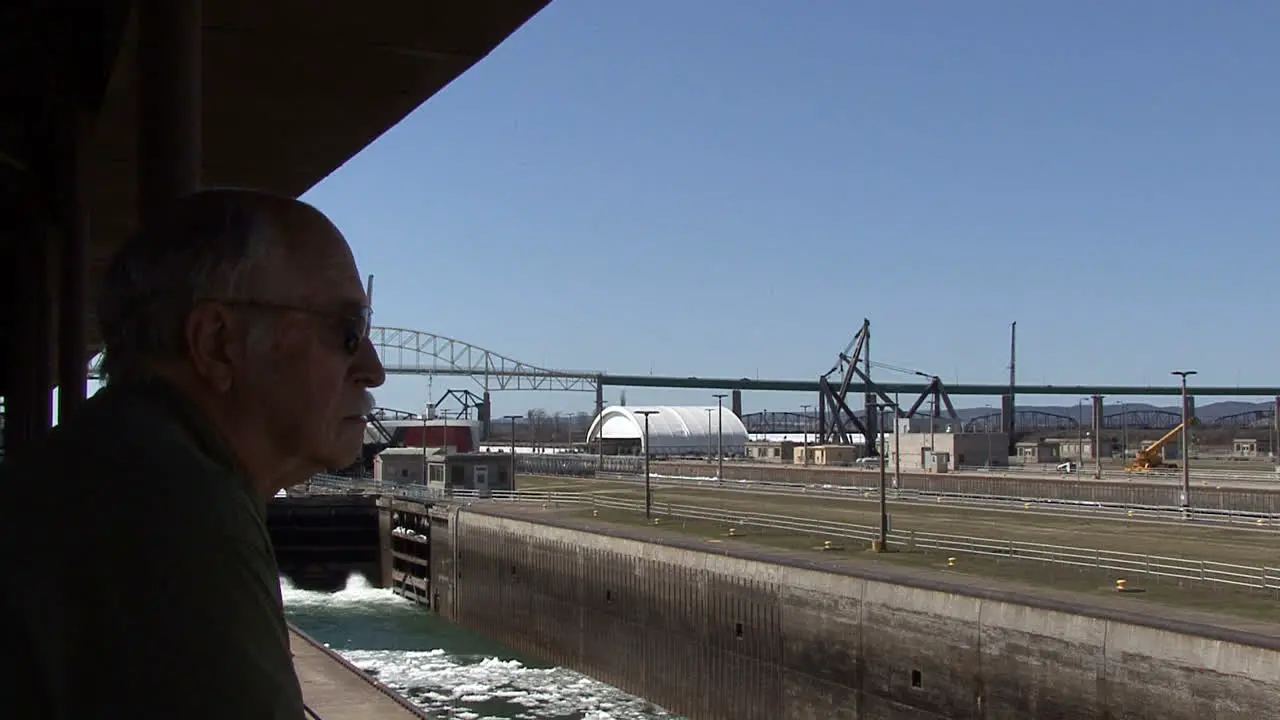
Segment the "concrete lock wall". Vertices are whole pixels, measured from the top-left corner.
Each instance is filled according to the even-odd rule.
[[[1233,639],[1216,639],[1005,600],[987,598],[636,540],[462,509],[441,532],[453,536],[452,572],[432,573],[441,593],[451,592],[450,618],[527,653],[579,670],[692,718],[777,719],[982,718],[1137,718],[1183,719],[1280,717],[1280,652]]]

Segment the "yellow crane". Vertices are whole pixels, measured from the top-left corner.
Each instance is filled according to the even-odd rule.
[[[1148,447],[1137,452],[1134,459],[1124,468],[1125,472],[1145,472],[1165,466],[1161,454],[1162,448],[1169,442],[1183,432],[1188,425],[1194,423],[1194,417],[1186,423],[1181,423],[1153,443]]]

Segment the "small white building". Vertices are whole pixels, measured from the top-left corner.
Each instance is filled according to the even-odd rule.
[[[905,432],[896,442],[891,434],[886,437],[886,455],[892,460],[896,447],[901,454],[900,463],[902,470],[928,470],[931,450],[939,455],[945,455],[950,467],[1008,466],[1008,435],[1003,433]]]
[[[442,454],[439,448],[427,448],[424,455],[424,448],[402,447],[391,447],[383,450],[374,458],[373,477],[375,482],[390,482],[406,484],[426,484],[425,469],[427,462],[434,457]]]

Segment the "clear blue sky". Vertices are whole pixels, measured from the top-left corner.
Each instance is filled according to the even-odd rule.
[[[1020,380],[1029,383],[1170,384],[1169,369],[1195,367],[1200,384],[1280,385],[1274,273],[1280,253],[1280,43],[1280,4],[1272,0],[1017,2],[653,0],[556,0],[492,54],[305,196],[333,217],[353,244],[363,272],[376,274],[376,322],[448,335],[537,365],[642,374],[813,378],[829,368],[864,316],[872,320],[875,359],[939,374],[948,382],[1002,382],[1007,376],[1008,322],[1018,320]],[[591,409],[590,394],[496,394],[495,413]],[[426,402],[426,380],[400,377],[379,393],[381,405],[417,410]],[[704,404],[711,393],[631,390],[628,403]],[[794,408],[812,398],[748,393],[746,410]],[[436,378],[433,391],[476,386],[464,378]]]

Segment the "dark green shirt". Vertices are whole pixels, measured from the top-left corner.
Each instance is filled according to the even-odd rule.
[[[216,434],[171,387],[155,382],[101,390],[44,442],[0,465],[0,663],[0,717],[17,719],[150,718],[303,719],[301,690],[292,663],[274,553],[266,530],[264,502],[253,496]]]

